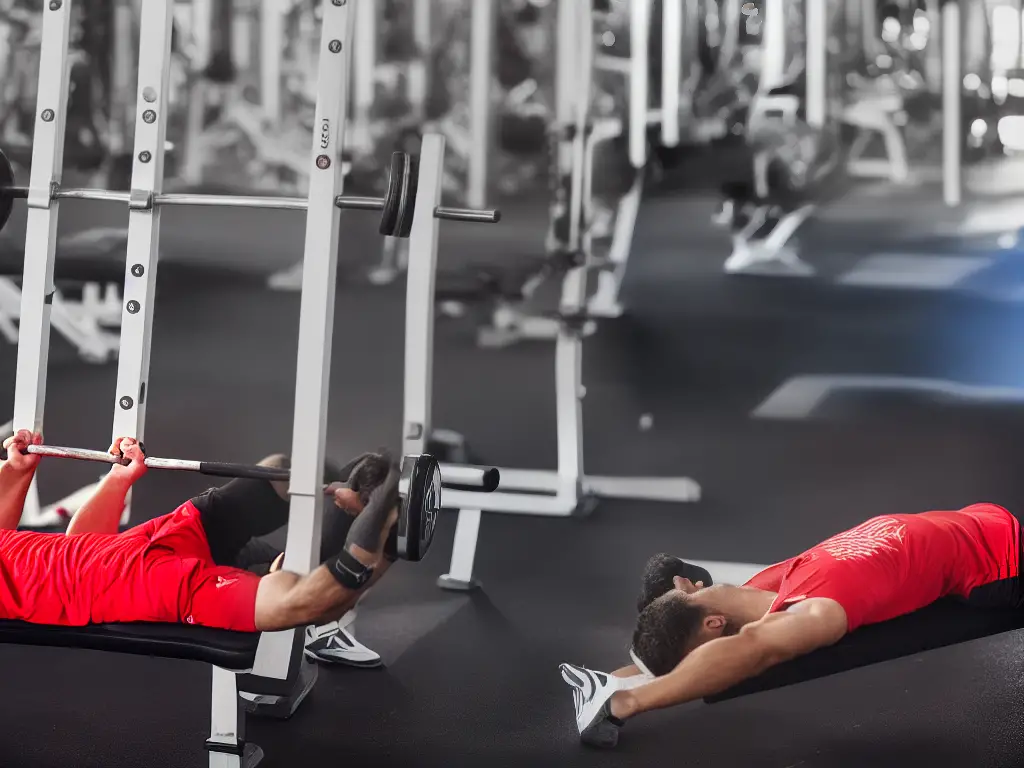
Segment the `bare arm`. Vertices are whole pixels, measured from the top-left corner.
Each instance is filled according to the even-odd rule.
[[[69,535],[88,533],[117,534],[119,529],[120,518],[125,506],[128,493],[135,481],[146,473],[145,456],[139,443],[133,438],[117,438],[110,448],[110,453],[128,462],[127,464],[115,464],[99,484],[97,489],[87,502],[75,512],[66,532]]]
[[[10,466],[6,461],[0,464],[0,529],[11,530],[17,528],[21,518],[25,502],[34,474],[34,468],[27,472],[20,471]]]
[[[612,711],[615,716],[625,719],[647,711],[664,708],[720,693],[745,680],[760,674],[772,666],[835,643],[845,635],[847,630],[847,617],[842,607],[834,601],[822,598],[808,600],[784,613],[772,614],[743,628],[737,635],[715,639],[695,649],[670,673],[632,691],[622,691],[613,698]]]
[[[99,484],[97,489],[84,505],[76,511],[66,531],[67,535],[90,533],[117,533],[121,515],[124,509],[127,495],[132,485],[131,479],[115,474],[108,474]]]
[[[3,441],[3,447],[7,454],[7,459],[0,463],[0,529],[12,530],[18,527],[24,506],[40,457],[27,453],[28,446],[42,444],[42,433],[33,433],[27,430],[21,430]]]

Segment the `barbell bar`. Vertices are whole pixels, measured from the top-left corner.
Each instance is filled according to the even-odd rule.
[[[231,196],[171,193],[154,193],[144,207],[163,206],[181,206],[305,210],[308,204],[306,198],[261,196]],[[98,189],[72,189],[64,190],[57,188],[52,194],[52,199],[74,199],[131,204],[131,193],[126,191],[114,191]],[[498,223],[501,217],[500,211],[437,206],[434,213],[435,218],[456,221],[486,223]],[[341,209],[378,211],[384,209],[385,198],[340,195],[335,198],[335,206]],[[0,196],[15,199],[28,199],[28,187],[10,187],[5,190],[0,189]]]
[[[208,476],[255,479],[282,482],[289,482],[291,475],[290,469],[245,464],[150,457],[146,456],[144,464],[151,469],[194,472]],[[441,470],[441,480],[443,485],[489,492],[496,490],[500,481],[500,473],[496,467],[454,467]],[[125,464],[124,458],[108,452],[70,447],[45,445],[29,445],[26,453],[44,457],[61,458],[109,464]]]
[[[215,195],[180,193],[147,193],[141,196],[134,192],[97,189],[62,189],[54,183],[50,192],[50,200],[72,199],[127,204],[132,210],[150,210],[156,206],[220,207],[289,210],[305,210],[309,207],[307,198],[292,197]],[[337,196],[333,204],[340,209],[382,211],[380,234],[407,238],[411,226],[416,194],[415,163],[408,153],[394,152],[391,161],[388,189],[385,197]],[[28,187],[16,186],[13,169],[4,153],[0,149],[0,230],[7,223],[14,199],[28,199],[30,192]],[[434,209],[434,217],[445,220],[476,223],[498,223],[501,218],[500,211],[469,209],[439,206]]]

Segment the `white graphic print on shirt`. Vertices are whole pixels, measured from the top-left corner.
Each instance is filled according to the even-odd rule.
[[[868,558],[883,551],[896,551],[903,542],[907,525],[894,518],[883,517],[871,520],[862,525],[838,535],[822,543],[819,547],[839,561]]]

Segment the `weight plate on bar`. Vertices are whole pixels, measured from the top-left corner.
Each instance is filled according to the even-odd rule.
[[[413,226],[418,188],[418,167],[419,157],[408,155],[407,172],[402,196],[403,206],[400,212],[397,225],[397,238],[409,238]]]
[[[4,152],[0,149],[0,232],[4,228],[10,217],[13,209],[14,201],[13,197],[6,195],[1,192],[15,186],[15,176],[13,168],[8,158]]]
[[[402,459],[401,476],[407,485],[407,491],[404,495],[397,524],[397,553],[402,560],[418,561],[424,558],[431,544],[436,527],[437,518],[441,505],[441,493],[442,483],[439,463],[431,456],[425,454],[417,456],[407,456]]]
[[[410,156],[403,152],[394,152],[391,157],[390,172],[387,191],[384,198],[384,202],[379,229],[379,233],[386,236],[397,236],[401,225],[401,218],[405,205],[404,195],[407,187],[406,178],[409,172]]]

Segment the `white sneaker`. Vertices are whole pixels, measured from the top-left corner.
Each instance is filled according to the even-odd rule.
[[[568,664],[562,664],[560,668],[563,679],[572,688],[576,717],[576,722],[580,735],[581,742],[594,747],[611,748],[616,746],[622,721],[611,715],[610,704],[612,696],[623,687],[618,679],[607,674]]]
[[[304,653],[307,658],[326,663],[346,665],[361,668],[375,668],[383,665],[380,655],[358,642],[350,632],[340,626],[335,622],[319,627],[307,627]]]

